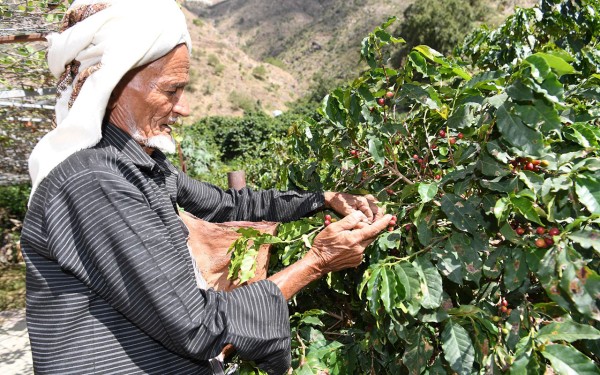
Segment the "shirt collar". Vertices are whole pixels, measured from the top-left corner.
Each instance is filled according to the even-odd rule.
[[[146,153],[140,145],[128,134],[116,126],[106,121],[103,128],[103,137],[98,146],[112,146],[116,148],[132,161],[134,165],[151,170],[155,168],[160,168],[156,160]],[[152,155],[160,154],[162,157],[162,152],[156,151]]]

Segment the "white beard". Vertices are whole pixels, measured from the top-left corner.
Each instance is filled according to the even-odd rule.
[[[140,132],[136,130],[132,135],[132,138],[142,145],[146,147],[157,149],[161,151],[166,154],[174,154],[176,151],[176,145],[175,141],[171,136],[161,135],[154,136],[147,138],[140,134]]]

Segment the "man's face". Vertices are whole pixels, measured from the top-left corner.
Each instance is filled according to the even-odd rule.
[[[150,153],[157,148],[164,152],[175,152],[175,145],[171,135],[171,126],[181,116],[188,116],[190,112],[189,107],[184,95],[184,87],[188,83],[189,63],[188,48],[184,45],[179,45],[166,55],[148,64],[127,73],[114,90],[108,108],[109,120],[120,128],[128,133]]]

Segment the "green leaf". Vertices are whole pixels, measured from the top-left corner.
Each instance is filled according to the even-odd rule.
[[[560,375],[596,375],[600,374],[600,371],[592,360],[571,346],[555,344],[546,346],[541,352],[542,355],[549,360],[556,373]]]
[[[509,212],[510,214],[510,200],[506,197],[504,197],[497,200],[495,205],[493,209],[494,216],[497,218],[498,223],[505,222],[508,217]]]
[[[581,340],[595,340],[600,339],[600,331],[599,331],[590,325],[577,323],[571,320],[569,320],[562,322],[554,322],[546,326],[539,330],[535,338],[538,342],[545,344],[549,342],[563,341],[570,342]]]
[[[474,347],[467,331],[461,326],[450,319],[446,324],[441,336],[442,344],[442,348],[444,353],[444,357],[449,364],[451,368],[459,374],[471,374],[474,358]]]
[[[492,177],[503,177],[507,175],[511,174],[511,171],[506,164],[501,164],[495,159],[489,155],[485,152],[480,155],[480,169],[484,175]]]
[[[427,76],[427,65],[426,61],[422,55],[414,51],[408,55],[409,62],[410,61],[411,62],[417,71],[425,76]]]
[[[534,100],[534,95],[532,91],[529,87],[525,85],[519,80],[518,80],[508,87],[506,91],[511,98],[517,101],[530,101]],[[496,106],[497,109],[500,106]]]
[[[525,282],[528,275],[528,269],[526,260],[522,250],[517,248],[509,252],[504,267],[504,283],[507,289],[511,291],[518,289]]]
[[[520,149],[531,155],[539,155],[543,147],[542,135],[538,132],[523,124],[520,118],[512,115],[510,112],[510,107],[505,103],[496,111],[498,128],[508,142]]]
[[[551,74],[543,81],[541,85],[533,85],[533,90],[541,94],[548,100],[552,102],[557,104],[562,105],[564,93],[564,89],[562,83],[558,80],[557,75]]]
[[[587,124],[583,123],[575,123],[563,131],[564,137],[580,145],[585,148],[596,147],[598,146],[598,140],[593,130]]]
[[[379,267],[374,270],[369,279],[367,285],[367,299],[369,302],[369,309],[373,316],[378,316],[378,312],[380,305],[380,282],[379,282],[382,269],[383,268]]]
[[[442,197],[441,204],[441,208],[451,222],[460,230],[474,234],[478,232],[480,226],[484,227],[483,218],[480,213],[468,200],[464,200],[453,194],[447,193]]]
[[[526,60],[528,61],[533,58],[538,57],[544,60],[544,61],[559,77],[566,74],[572,74],[576,72],[574,68],[571,65],[561,58],[555,55],[550,54],[541,52],[539,52],[529,56]]]
[[[425,217],[419,217],[416,223],[417,231],[418,238],[420,243],[424,246],[429,245],[431,241],[433,233],[429,226],[435,224],[427,221]],[[434,215],[429,216],[430,220],[434,220]]]
[[[476,123],[476,119],[474,113],[474,111],[478,110],[481,106],[477,103],[464,103],[466,104],[461,104],[458,108],[454,110],[448,119],[447,126],[452,129],[465,129],[470,127]]]
[[[540,373],[540,366],[536,355],[532,355],[535,346],[530,334],[521,338],[516,347],[515,360],[510,368],[510,375],[523,375],[536,374]]]
[[[383,143],[377,138],[374,137],[369,139],[368,143],[369,147],[369,152],[373,157],[374,161],[376,162],[382,166],[384,166],[385,162],[385,159]]]
[[[532,105],[515,105],[515,114],[518,115],[525,124],[534,129],[540,129],[543,133],[547,133],[551,131],[557,131],[561,129],[561,121],[558,113],[553,106],[547,104],[542,100],[535,100]]]
[[[433,353],[434,346],[433,346],[425,328],[421,327],[410,333],[406,340],[408,344],[405,349],[402,359],[403,363],[407,367],[409,375],[420,375],[427,366],[429,361]]]
[[[483,266],[483,262],[478,253],[482,245],[465,233],[455,233],[447,240],[445,248],[437,248],[432,253],[432,257],[438,258],[437,266],[441,273],[449,279],[459,285],[463,285],[463,280],[470,281],[479,282]]]
[[[569,238],[583,247],[587,249],[592,248],[600,253],[600,231],[589,229],[583,229],[576,232],[570,233],[567,238]]]
[[[412,264],[408,262],[402,262],[394,266],[397,278],[397,286],[402,285],[405,292],[404,299],[408,304],[408,311],[411,315],[415,315],[420,308],[420,301],[422,297],[421,292],[421,284],[419,274],[418,272]]]
[[[439,99],[436,101],[437,98],[431,96],[430,92],[419,86],[412,84],[404,84],[399,92],[399,97],[411,99],[418,103],[422,104],[432,110],[439,110],[441,106]]]
[[[526,171],[519,171],[518,175],[520,180],[530,189],[534,192],[537,197],[541,193],[543,185],[545,181],[542,176],[534,172],[525,170]]]
[[[529,221],[531,221],[543,225],[538,214],[535,209],[531,200],[525,197],[515,196],[511,196],[510,201],[513,207],[520,213]]]
[[[395,306],[396,294],[397,287],[396,282],[396,278],[393,271],[386,267],[381,270],[380,294],[380,298],[387,313],[391,314]]]
[[[302,321],[304,324],[316,326],[324,326],[324,324],[318,317],[314,316],[308,316],[304,318],[303,317]]]
[[[434,198],[438,191],[438,185],[435,183],[425,184],[427,183],[420,183],[418,187],[418,191],[422,201],[424,203],[431,201]]]
[[[551,73],[551,69],[549,65],[544,58],[540,57],[542,56],[531,55],[524,61],[530,64],[531,68],[531,76],[538,82],[542,82]]]
[[[420,287],[422,294],[422,298],[420,302],[421,306],[427,309],[433,309],[439,307],[441,303],[443,290],[442,285],[442,278],[435,267],[431,263],[430,261],[422,257],[418,257],[413,263],[420,277],[421,283]]]
[[[593,214],[600,214],[600,179],[590,176],[580,175],[576,177],[575,183],[576,193],[581,203]]]

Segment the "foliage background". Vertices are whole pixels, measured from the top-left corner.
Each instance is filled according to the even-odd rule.
[[[600,263],[600,162],[598,22],[599,3],[592,1],[542,1],[538,7],[519,10],[497,29],[482,28],[469,35],[453,55],[445,56],[427,46],[414,46],[404,65],[394,69],[389,58],[405,41],[389,34],[393,18],[364,39],[362,54],[371,67],[350,84],[331,91],[314,117],[291,127],[287,145],[272,144],[281,157],[264,162],[253,180],[260,186],[277,180],[278,186],[374,193],[398,217],[399,227],[379,237],[361,268],[330,275],[298,296],[292,319],[295,372],[304,374],[319,373],[477,373],[599,373]],[[276,239],[257,238],[275,243],[279,268],[300,257],[323,224],[317,217],[282,226]],[[240,253],[232,264],[244,263]]]

